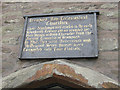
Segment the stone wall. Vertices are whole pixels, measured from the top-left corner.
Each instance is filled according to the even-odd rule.
[[[18,59],[19,52],[19,48],[21,40],[24,23],[23,15],[49,13],[71,12],[75,12],[93,10],[99,10],[100,12],[100,16],[99,14],[97,22],[98,26],[98,31],[99,55],[98,59],[72,59],[68,60],[69,62],[90,68],[104,74],[113,79],[117,81],[118,79],[118,3],[102,3],[96,2],[92,3],[72,2],[67,3],[59,2],[40,2],[35,3],[31,2],[32,3],[23,2],[25,3],[15,2],[3,2],[2,5],[2,71],[3,77],[8,75],[13,72],[15,72],[23,68],[25,68],[32,65],[48,61],[50,60],[26,60],[22,61]]]

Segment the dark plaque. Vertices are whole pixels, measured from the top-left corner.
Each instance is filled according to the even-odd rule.
[[[50,58],[83,58],[98,57],[97,33],[97,27],[96,18],[99,13],[98,11],[89,11],[85,12],[78,12],[66,13],[50,14],[34,15],[30,15],[24,16],[25,20],[24,30],[23,31],[23,36],[20,51],[20,59],[31,59]]]

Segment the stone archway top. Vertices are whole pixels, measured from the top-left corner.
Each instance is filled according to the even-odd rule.
[[[58,79],[62,81],[63,80],[69,83],[73,83],[78,86],[81,86],[87,88],[116,88],[120,86],[116,81],[98,72],[85,67],[77,66],[79,65],[73,64],[71,63],[66,60],[62,60],[58,59],[58,60],[51,61],[42,63],[25,68],[11,74],[7,76],[2,79],[2,86],[0,86],[2,88],[10,88],[27,87],[33,88],[35,87],[29,84],[33,83],[40,82],[49,78],[55,78],[56,80],[57,81],[50,82],[53,83],[60,83],[57,80]],[[34,86],[37,87],[39,86]],[[37,85],[36,83],[35,85]]]

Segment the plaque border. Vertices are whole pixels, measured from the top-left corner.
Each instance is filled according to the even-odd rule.
[[[39,59],[64,59],[69,58],[67,59],[71,59],[75,58],[73,59],[78,58],[98,58],[98,41],[97,30],[97,16],[99,15],[99,11],[95,10],[96,11],[88,11],[74,12],[59,13],[42,14],[28,15],[24,15],[23,18],[25,19],[24,24],[23,32],[22,33],[22,37],[20,45],[19,56],[18,58],[21,60],[25,60],[30,59],[28,60]],[[95,54],[94,57],[66,57],[62,58],[64,57],[58,58],[57,57],[55,58],[48,57],[44,58],[22,58],[23,47],[24,45],[25,38],[27,26],[28,24],[27,25],[28,21],[28,18],[37,17],[43,17],[58,16],[73,15],[82,15],[83,14],[93,14],[94,16],[94,22],[95,36],[94,34],[95,37],[94,38],[97,38],[97,39],[95,39],[95,46],[94,44],[95,48],[94,46],[95,50],[94,48],[95,52],[94,50]]]

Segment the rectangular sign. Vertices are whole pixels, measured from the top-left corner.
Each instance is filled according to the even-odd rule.
[[[86,12],[80,12],[66,13],[50,14],[34,15],[30,15],[24,16],[25,20],[25,24],[23,32],[23,36],[20,51],[20,59],[31,59],[50,58],[85,58],[98,57],[97,38],[97,25],[96,18],[99,13],[98,11],[90,11]]]

